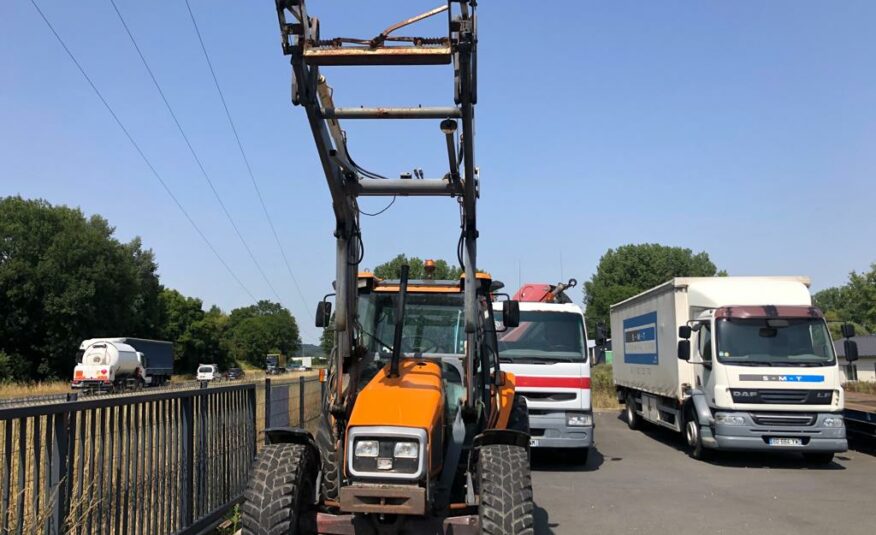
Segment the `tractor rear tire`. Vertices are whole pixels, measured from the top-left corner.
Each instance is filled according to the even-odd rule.
[[[322,463],[322,467],[321,492],[324,499],[333,500],[337,500],[339,487],[338,482],[337,444],[334,435],[326,416],[319,419],[318,427],[315,439],[320,452]]]
[[[317,460],[311,448],[306,445],[285,443],[266,445],[257,457],[244,495],[245,501],[241,507],[242,535],[291,535],[316,534],[314,500],[314,483],[317,472]]]
[[[481,447],[478,454],[478,470],[477,479],[480,496],[479,513],[481,532],[486,535],[534,535],[533,500],[529,460],[526,449],[519,446],[496,444]]]

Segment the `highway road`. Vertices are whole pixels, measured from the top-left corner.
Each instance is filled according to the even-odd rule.
[[[871,535],[876,532],[876,458],[873,454],[854,450],[838,455],[832,465],[817,468],[809,466],[799,456],[771,454],[722,454],[711,462],[696,461],[685,454],[680,437],[669,431],[648,426],[639,431],[630,431],[615,411],[596,414],[596,447],[586,465],[570,464],[554,452],[535,451],[533,457],[533,482],[536,505],[536,533],[540,535],[663,533],[756,534],[785,535],[834,533]]]

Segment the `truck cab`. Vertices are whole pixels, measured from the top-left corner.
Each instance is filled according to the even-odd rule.
[[[842,415],[844,393],[839,380],[837,359],[826,323],[819,309],[811,306],[725,306],[703,311],[690,323],[692,344],[690,360],[696,388],[707,394],[704,398],[714,416],[714,432],[702,439],[721,449],[764,449],[772,446],[830,455],[847,447]],[[696,438],[693,422],[688,422],[685,432],[688,440]]]
[[[583,450],[576,460],[584,463],[593,441],[593,425],[590,384],[590,363],[588,357],[586,328],[581,307],[571,303],[520,301],[520,325],[499,332],[497,336],[502,369],[514,373],[518,394],[526,399],[529,414],[530,446],[538,448],[572,448]],[[501,318],[501,302],[496,302],[494,308],[497,318]]]

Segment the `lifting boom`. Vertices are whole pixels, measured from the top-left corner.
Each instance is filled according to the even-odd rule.
[[[478,396],[474,392],[473,367],[476,344],[476,204],[478,189],[474,158],[474,106],[476,102],[476,64],[477,38],[474,0],[452,0],[425,13],[392,25],[372,39],[324,38],[320,35],[319,19],[309,16],[304,0],[276,0],[283,52],[291,57],[293,83],[291,100],[305,109],[331,195],[336,222],[335,234],[337,255],[335,333],[335,369],[339,378],[347,371],[343,367],[344,360],[353,356],[355,344],[356,282],[362,241],[357,200],[358,196],[446,196],[458,199],[461,212],[460,244],[465,278],[466,384],[466,407],[471,411]],[[443,178],[415,180],[403,179],[375,180],[362,171],[348,155],[346,135],[338,119],[441,119],[440,127],[446,138],[449,170]],[[397,66],[444,65],[453,63],[455,83],[454,106],[432,107],[335,108],[326,79],[320,73],[320,66],[356,66],[389,65]],[[448,24],[448,35],[439,37],[404,37],[394,35],[398,29],[446,12]],[[332,414],[345,415],[349,400],[344,398],[343,381],[336,380]],[[458,149],[454,140],[458,120],[462,123]]]

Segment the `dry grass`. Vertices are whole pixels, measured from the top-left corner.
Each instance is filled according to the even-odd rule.
[[[612,366],[609,364],[601,364],[593,367],[591,371],[591,398],[593,409],[617,409],[619,406],[616,397],[612,374]]]
[[[0,383],[0,399],[15,397],[36,396],[67,393],[71,391],[70,382],[60,381],[53,381],[51,382],[17,383],[5,382]]]
[[[849,392],[856,392],[876,395],[876,382],[862,381],[853,381],[842,384],[844,389]]]

